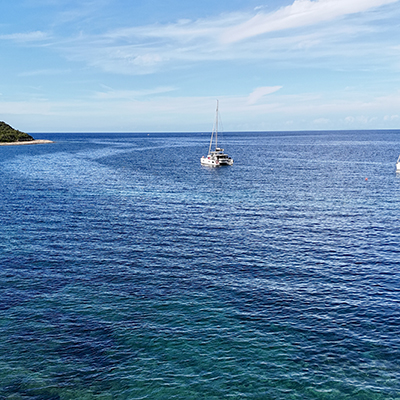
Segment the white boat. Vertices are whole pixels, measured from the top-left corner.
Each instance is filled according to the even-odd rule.
[[[399,156],[397,161],[396,164],[396,172],[399,172],[400,174],[400,156]]]
[[[206,166],[217,167],[227,165],[233,165],[233,159],[224,153],[224,149],[218,147],[218,107],[219,103],[217,99],[216,118],[215,125],[212,132],[209,149],[207,156],[202,156],[200,161],[202,165]],[[212,150],[213,140],[215,136],[215,150]]]

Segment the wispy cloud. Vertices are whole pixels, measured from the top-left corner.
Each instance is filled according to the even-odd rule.
[[[254,104],[258,102],[261,98],[265,96],[273,93],[276,92],[282,88],[282,86],[275,86],[269,87],[271,86],[267,86],[265,87],[261,87],[257,88],[249,95],[247,104]]]
[[[0,35],[0,40],[8,40],[22,43],[23,42],[34,42],[47,40],[50,36],[46,33],[41,31],[35,31],[33,32],[21,33],[17,33]]]
[[[130,27],[112,30],[98,35],[89,35],[81,34],[68,42],[64,42],[61,49],[70,59],[87,62],[92,66],[111,72],[127,74],[145,74],[154,73],[164,66],[178,62],[192,62],[205,61],[214,58],[222,57],[222,50],[217,57],[218,50],[221,46],[216,39],[233,21],[238,22],[237,17],[229,17],[221,19],[197,20],[198,21],[184,20],[169,24],[155,24],[143,26]]]
[[[384,121],[393,121],[398,120],[400,119],[399,115],[395,114],[397,115],[387,115],[384,117]]]
[[[39,70],[35,70],[23,72],[18,74],[18,76],[22,77],[41,76],[60,75],[64,75],[69,73],[72,71],[69,69],[41,69]]]
[[[376,12],[368,20],[365,13],[362,18],[353,15],[394,3],[400,0],[297,0],[290,5],[270,13],[258,10],[251,13],[239,12],[195,20],[180,20],[174,23],[164,24],[154,24],[114,29],[95,35],[81,32],[74,38],[60,41],[54,44],[70,60],[84,62],[91,66],[107,72],[137,75],[154,73],[164,68],[180,68],[199,62],[222,60],[292,59],[308,50],[308,61],[315,57],[341,55],[354,58],[357,52],[360,63],[366,53],[381,51],[383,47],[365,40],[362,46],[355,46],[356,40],[371,33],[371,29],[377,29],[372,18],[380,18]],[[314,25],[322,22],[327,22],[316,29]],[[288,28],[301,28],[294,33]],[[274,35],[260,35],[274,31]],[[353,16],[350,20],[342,17]],[[242,40],[254,37],[254,40]],[[383,57],[374,57],[377,61]],[[378,28],[385,29],[383,24]],[[376,34],[374,40],[378,40]]]
[[[221,39],[223,43],[231,43],[262,34],[291,28],[295,28],[317,24],[323,22],[330,21],[350,14],[354,14],[362,12],[384,5],[397,2],[398,0],[321,0],[314,1],[308,0],[296,0],[292,5],[284,7],[277,11],[270,13],[259,13],[246,21],[236,26],[228,28],[222,35]]]
[[[123,99],[128,100],[133,100],[147,96],[158,95],[168,93],[177,89],[173,87],[156,87],[158,88],[143,90],[114,90],[110,88],[107,88],[107,91],[100,92],[96,92],[94,98],[101,100],[119,100]]]
[[[345,123],[350,125],[357,124],[358,126],[363,125],[367,125],[376,121],[377,121],[377,117],[372,117],[363,115],[360,115],[356,116],[349,116],[344,119]]]

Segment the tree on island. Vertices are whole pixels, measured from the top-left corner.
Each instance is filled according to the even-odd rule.
[[[13,128],[9,125],[2,121],[0,121],[0,142],[13,142],[34,141],[33,137],[25,133],[20,131]]]

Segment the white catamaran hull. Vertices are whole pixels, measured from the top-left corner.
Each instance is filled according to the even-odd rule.
[[[227,165],[233,165],[233,159],[230,158],[228,159],[221,160],[209,157],[202,156],[200,160],[202,165],[214,167],[217,167]]]
[[[202,165],[216,167],[220,166],[218,160],[211,160],[210,158],[206,157],[203,156],[200,161]]]

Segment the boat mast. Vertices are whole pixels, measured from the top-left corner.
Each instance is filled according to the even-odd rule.
[[[216,150],[218,147],[217,143],[218,137],[217,137],[218,135],[218,110],[219,102],[217,99],[216,115],[216,135],[215,133],[216,139]]]
[[[212,141],[213,141],[214,128],[213,128],[210,142],[208,154],[211,154]]]
[[[218,126],[218,108],[219,102],[217,99],[216,116],[216,120],[215,125],[213,128],[210,142],[208,154],[209,153],[210,155],[211,151],[212,145],[214,133],[215,131],[216,141],[216,148],[218,147],[217,144]]]

